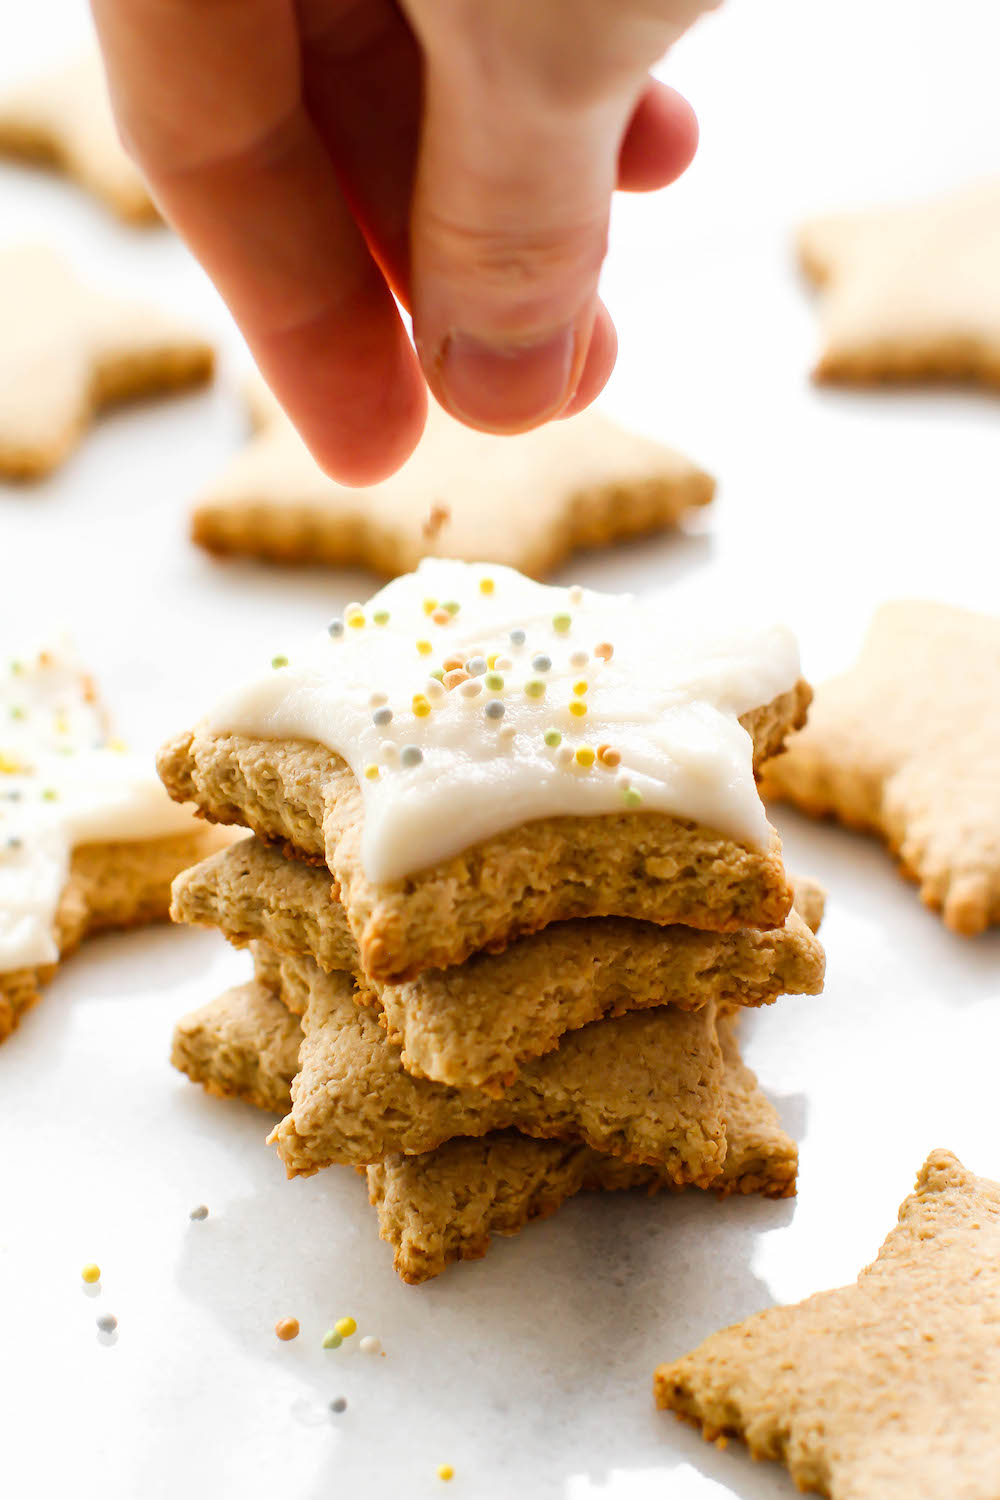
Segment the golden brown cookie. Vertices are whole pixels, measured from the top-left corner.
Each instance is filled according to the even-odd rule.
[[[229,990],[212,1002],[184,1017],[175,1028],[171,1054],[172,1064],[211,1093],[223,1098],[238,1098],[278,1115],[289,1108],[292,1081],[298,1069],[298,1054],[302,1036],[300,1020],[291,1014],[271,987],[256,980]]]
[[[135,224],[157,223],[159,216],[143,178],[122,147],[111,112],[102,65],[97,54],[87,54],[66,67],[23,84],[0,96],[0,155],[55,167],[113,210],[120,217]]]
[[[783,1460],[800,1489],[817,1491],[836,1500],[960,1500],[993,1500],[997,1493],[997,1410],[1000,1394],[1000,1185],[971,1175],[950,1152],[937,1149],[927,1160],[875,1262],[861,1272],[856,1285],[818,1294],[795,1306],[774,1308],[710,1337],[693,1353],[655,1371],[656,1403],[700,1425],[707,1440],[733,1435],[745,1439],[753,1457]]]
[[[257,431],[248,445],[197,501],[192,519],[192,539],[212,552],[246,554],[292,563],[365,566],[388,578],[410,570],[427,554],[473,561],[486,557],[537,577],[549,573],[571,552],[674,526],[686,511],[711,501],[715,481],[685,457],[653,440],[628,431],[594,410],[515,437],[500,437],[468,429],[432,403],[427,426],[417,450],[398,473],[368,488],[343,487],[322,472],[266,387],[258,380],[251,385],[250,404]]]
[[[833,814],[848,825],[880,832],[899,856],[903,872],[919,883],[923,902],[941,912],[952,931],[973,936],[1000,919],[1000,619],[940,604],[912,601],[887,604],[876,613],[857,664],[817,690],[807,727],[790,739],[785,754],[766,765],[761,779],[764,795],[783,796],[814,816]]]
[[[924,203],[817,219],[803,226],[798,238],[799,255],[807,274],[819,285],[822,350],[815,372],[817,379],[854,382],[962,379],[993,385],[1000,383],[1000,182],[997,178]]]

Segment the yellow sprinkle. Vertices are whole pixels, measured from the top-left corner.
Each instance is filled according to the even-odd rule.
[[[589,767],[593,765],[595,758],[595,752],[589,745],[580,745],[575,752],[575,758],[578,764],[584,767]]]
[[[426,615],[430,616],[437,607],[438,601],[434,598],[425,598],[423,601],[423,610]]]
[[[579,700],[573,700],[568,706],[569,712],[575,716],[580,717],[584,716],[587,711],[587,707],[585,703]]]
[[[0,752],[0,773],[5,774],[15,774],[20,769],[19,764],[15,759]]]
[[[356,612],[346,616],[346,624],[353,628],[360,628],[364,626],[365,622],[365,618],[364,614],[360,612]]]
[[[100,1278],[100,1267],[95,1263],[87,1263],[82,1267],[81,1274],[82,1280],[88,1284],[96,1283]]]
[[[499,658],[501,653],[497,652],[488,655],[487,660],[488,667],[492,671],[496,662]]]
[[[431,705],[426,696],[418,694],[412,698],[412,711],[415,716],[420,717],[427,717],[431,712]]]
[[[480,592],[485,595],[493,595],[495,586],[494,580],[488,576],[480,580],[479,585]]]
[[[55,724],[56,732],[60,734],[67,734],[69,731],[69,724],[67,715],[63,712],[58,712],[55,716]]]
[[[450,1481],[454,1476],[454,1469],[452,1465],[448,1464],[440,1464],[437,1469],[437,1477],[442,1481]]]
[[[378,765],[373,763],[366,766],[364,772],[366,779],[373,780],[378,779],[380,773]]]
[[[107,748],[116,753],[125,753],[127,750],[126,742],[119,738],[112,738],[107,743]]]
[[[335,1331],[343,1337],[348,1337],[352,1335],[356,1332],[357,1326],[356,1320],[352,1317],[345,1317],[338,1320],[334,1325]]]
[[[433,648],[430,642],[426,640],[418,640],[416,643],[416,649],[421,654],[426,655],[431,653]]]
[[[588,684],[586,680],[580,680],[573,684],[573,692],[577,695],[582,695],[586,693],[588,689]]]

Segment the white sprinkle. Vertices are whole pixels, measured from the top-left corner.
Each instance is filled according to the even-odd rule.
[[[583,589],[578,585],[569,588],[568,593],[569,603],[575,606],[583,602]]]
[[[381,1350],[381,1344],[379,1338],[372,1336],[365,1336],[360,1339],[358,1347],[360,1351],[365,1354],[378,1354]]]
[[[615,780],[617,786],[624,790],[630,789],[632,783],[630,775],[626,771],[621,771],[616,775]]]
[[[386,692],[377,691],[371,693],[369,700],[369,705],[373,708],[379,707],[387,703],[388,699]]]
[[[378,759],[387,764],[395,764],[399,755],[399,751],[398,747],[394,742],[386,740],[379,744]]]
[[[509,723],[503,725],[498,732],[498,736],[501,741],[505,743],[509,743],[513,741],[516,736],[516,729],[514,725]]]
[[[566,766],[572,763],[574,758],[574,752],[571,746],[563,744],[556,748],[555,757],[557,764],[562,766]]]
[[[477,677],[472,677],[460,684],[459,689],[463,696],[470,698],[474,698],[479,695],[482,689],[482,683]]]
[[[575,668],[583,668],[589,663],[589,653],[582,650],[577,650],[572,653],[569,658],[570,665]]]
[[[433,702],[442,700],[448,696],[448,691],[440,680],[433,678],[428,678],[425,688],[425,694],[429,700]]]
[[[513,664],[509,658],[501,656],[495,660],[493,670],[500,673],[512,670]]]
[[[110,1334],[115,1332],[118,1326],[118,1319],[112,1314],[103,1314],[96,1319],[98,1330],[105,1334]]]

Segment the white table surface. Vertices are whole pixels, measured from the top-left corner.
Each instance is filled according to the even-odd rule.
[[[783,1470],[751,1464],[737,1444],[722,1454],[651,1406],[651,1370],[726,1322],[852,1278],[877,1249],[929,1148],[949,1145],[977,1172],[1000,1177],[995,1071],[1000,1032],[1000,934],[963,942],[924,910],[877,843],[777,810],[790,864],[829,885],[827,993],[786,1001],[746,1020],[747,1053],[801,1144],[800,1196],[793,1203],[592,1196],[421,1289],[398,1283],[358,1178],[346,1169],[287,1184],[259,1113],[206,1098],[166,1064],[174,1019],[244,975],[247,962],[211,933],[163,930],[95,941],[68,964],[0,1056],[0,1492],[27,1497],[320,1497],[624,1500],[791,1496]],[[666,584],[724,597],[736,593],[799,630],[807,670],[817,679],[850,659],[870,611],[884,598],[913,594],[996,608],[1000,507],[1000,426],[996,401],[972,393],[871,395],[814,391],[806,380],[815,321],[789,255],[790,228],[806,212],[940,188],[998,168],[1000,15],[990,1],[734,0],[678,48],[665,74],[689,94],[703,119],[702,151],[686,181],[658,199],[622,204],[604,285],[623,348],[606,406],[688,449],[721,476],[718,502],[684,535],[577,560],[563,578],[643,589]],[[168,233],[127,231],[55,177],[0,167],[0,243],[33,238],[64,246],[96,281],[146,294],[199,317],[226,351],[214,390],[109,417],[49,483],[0,490],[1,619],[71,624],[132,741],[150,746],[197,715],[251,654],[269,655],[371,585],[365,576],[212,564],[185,539],[188,501],[241,441],[240,344],[205,280]],[[0,14],[0,82],[59,59],[87,27],[79,0],[7,3]],[[385,1358],[320,1349],[322,1331],[346,1312],[384,1342]],[[78,1268],[94,1258],[104,1270],[99,1297],[83,1294]],[[119,1316],[118,1341],[102,1346],[94,1326],[101,1310]],[[298,1341],[278,1343],[272,1325],[287,1314],[302,1321]],[[457,1471],[449,1490],[434,1475],[441,1461]],[[203,1200],[211,1217],[191,1224],[188,1210]]]

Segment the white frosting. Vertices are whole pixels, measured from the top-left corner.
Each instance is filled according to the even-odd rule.
[[[0,972],[52,963],[59,957],[53,934],[53,920],[69,870],[71,850],[78,844],[162,837],[192,829],[191,813],[171,802],[157,778],[151,761],[125,752],[107,739],[105,721],[91,684],[69,646],[63,643],[0,662]]]
[[[745,629],[721,637],[664,606],[597,592],[540,585],[507,568],[432,559],[389,584],[364,605],[350,606],[326,633],[224,700],[204,722],[209,732],[316,741],[344,757],[360,782],[366,812],[361,855],[367,877],[378,882],[401,878],[511,827],[552,815],[598,815],[635,807],[691,818],[758,848],[771,834],[752,776],[752,742],[737,719],[795,685],[799,675],[798,647],[787,628]],[[428,677],[450,658],[492,657],[502,686],[482,671],[446,691]],[[588,767],[574,757],[610,745],[613,769],[601,758]],[[417,694],[429,701],[429,713],[413,712]],[[594,653],[605,642],[614,648],[609,661]],[[551,659],[547,671],[532,666],[539,655]],[[544,683],[544,696],[532,696],[529,684]],[[569,704],[586,704],[586,713],[576,717]],[[416,749],[421,763],[407,765]]]

